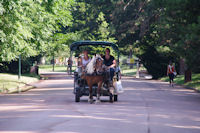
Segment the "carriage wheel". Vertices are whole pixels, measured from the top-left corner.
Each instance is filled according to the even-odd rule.
[[[78,90],[76,90],[75,98],[75,102],[80,102],[80,91]]]
[[[114,95],[114,101],[118,101],[118,95]]]
[[[80,102],[80,97],[77,93],[75,96],[75,102]]]
[[[113,103],[114,99],[112,98],[114,98],[112,94],[110,94],[110,102]]]
[[[75,102],[80,102],[80,97],[76,92],[75,98]]]

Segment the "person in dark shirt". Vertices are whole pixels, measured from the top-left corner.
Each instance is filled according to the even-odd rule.
[[[73,63],[70,57],[67,62],[68,63],[67,68],[68,75],[69,73],[71,76],[72,68],[72,63]]]
[[[110,54],[110,49],[108,48],[106,48],[105,52],[105,56],[103,56],[104,62],[104,63],[108,68],[110,72],[110,78],[111,82],[112,82],[114,75],[116,63],[115,58],[111,55]]]

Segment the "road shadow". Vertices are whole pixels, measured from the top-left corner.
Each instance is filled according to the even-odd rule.
[[[89,104],[87,100],[89,97],[81,97],[81,101],[77,103],[75,101],[75,97],[73,93],[73,77],[63,74],[54,74],[47,77],[51,77],[53,79],[41,81],[37,88],[24,93],[0,96],[0,132],[30,132],[34,133],[51,132],[55,130],[58,132],[72,132],[77,133],[88,132],[87,128],[89,124],[91,130],[106,128],[105,125],[110,126],[107,130],[116,132],[121,131],[126,131],[127,127],[130,131],[145,132],[149,131],[158,133],[165,129],[166,131],[186,133],[186,132],[197,133],[200,131],[199,125],[200,119],[200,107],[199,105],[200,95],[190,90],[185,89],[178,86],[171,89],[167,83],[150,80],[140,80],[132,78],[123,78],[122,82],[125,92],[119,95],[118,102],[110,103],[109,101],[109,97],[101,97],[101,104]],[[112,125],[118,125],[119,127],[114,126]]]

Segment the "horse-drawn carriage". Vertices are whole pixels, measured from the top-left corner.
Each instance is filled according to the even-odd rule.
[[[101,96],[109,96],[109,98],[110,102],[117,101],[118,99],[118,95],[115,88],[111,85],[110,87],[109,82],[106,77],[108,76],[110,76],[105,73],[98,75],[97,73],[92,75],[88,75],[88,77],[85,72],[82,71],[81,67],[77,66],[76,70],[74,73],[74,91],[73,91],[75,95],[75,102],[80,102],[80,97],[83,96],[97,96],[98,99],[100,95]],[[80,42],[75,42],[71,44],[70,49],[70,57],[72,57],[73,52],[78,51],[80,51],[80,48],[83,47],[91,46],[94,47],[111,47],[115,52],[117,57],[116,61],[118,65],[119,63],[119,51],[117,46],[113,43],[108,42],[92,41],[78,41]],[[119,79],[119,72],[115,71],[114,78],[113,76],[113,81],[118,81]],[[100,56],[94,55],[93,54],[93,59],[89,62],[92,63],[92,60],[95,60],[96,62],[102,59]],[[93,81],[96,79],[100,81],[99,82],[95,82],[95,84],[90,84],[90,80],[94,80]],[[93,99],[91,99],[90,103],[92,103]],[[85,80],[89,80],[89,81],[87,81]]]

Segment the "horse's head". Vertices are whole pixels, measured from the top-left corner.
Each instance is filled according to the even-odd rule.
[[[95,72],[98,74],[102,74],[104,72],[104,68],[103,59],[100,55],[95,55],[97,56],[93,56],[92,60],[87,64],[86,69],[86,73],[89,74],[93,74]]]
[[[100,55],[96,55],[96,59],[95,68],[97,74],[102,74],[104,72],[103,61],[104,60]]]

